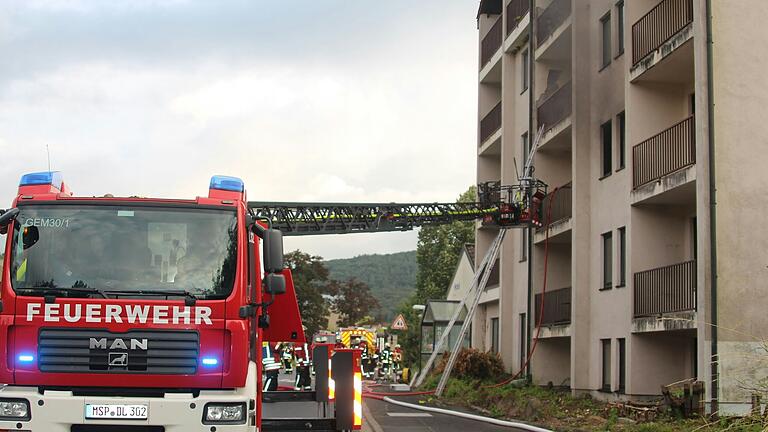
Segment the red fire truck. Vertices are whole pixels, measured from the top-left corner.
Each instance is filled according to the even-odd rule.
[[[249,210],[243,181],[232,177],[214,176],[207,196],[189,200],[73,196],[58,171],[23,175],[12,207],[0,215],[0,231],[7,233],[0,299],[0,384],[0,430],[31,430],[37,432],[97,432],[109,430],[155,432],[282,430],[298,424],[318,430],[359,429],[361,421],[356,361],[342,360],[347,369],[333,371],[337,404],[342,393],[346,399],[334,419],[289,419],[262,422],[261,361],[262,341],[305,342],[290,271],[282,267],[282,234]],[[338,385],[349,386],[340,393]]]

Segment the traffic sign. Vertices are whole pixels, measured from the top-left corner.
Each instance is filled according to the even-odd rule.
[[[395,319],[390,327],[394,330],[407,330],[408,326],[407,327],[406,321],[402,314],[399,314]]]

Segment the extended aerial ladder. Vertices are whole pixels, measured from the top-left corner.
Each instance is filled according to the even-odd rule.
[[[406,231],[423,226],[447,224],[458,221],[472,221],[479,220],[499,228],[499,232],[476,270],[471,287],[458,306],[416,382],[419,386],[433,365],[442,348],[446,345],[452,328],[466,305],[467,314],[436,390],[438,397],[444,389],[475,311],[489,279],[493,265],[500,252],[503,240],[508,228],[537,228],[542,226],[542,203],[547,194],[547,185],[534,177],[533,159],[538,148],[543,129],[540,128],[516,185],[502,185],[498,182],[487,182],[478,184],[478,200],[474,202],[435,203],[342,203],[296,202],[273,202],[251,201],[248,205],[254,216],[289,236]]]

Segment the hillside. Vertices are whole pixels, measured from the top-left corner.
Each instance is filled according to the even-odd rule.
[[[404,300],[414,292],[417,268],[415,251],[381,255],[377,254],[371,255],[363,255],[352,258],[330,260],[325,262],[330,274],[330,278],[338,280],[346,280],[353,277],[366,283],[371,289],[373,295],[378,299],[381,306],[381,318],[387,321],[392,320],[397,309]]]

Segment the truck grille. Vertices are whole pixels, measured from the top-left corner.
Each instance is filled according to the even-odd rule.
[[[114,333],[104,329],[41,328],[38,340],[38,368],[43,372],[71,373],[168,374],[196,374],[199,352],[199,334],[195,331],[157,330],[134,330],[123,333]]]

